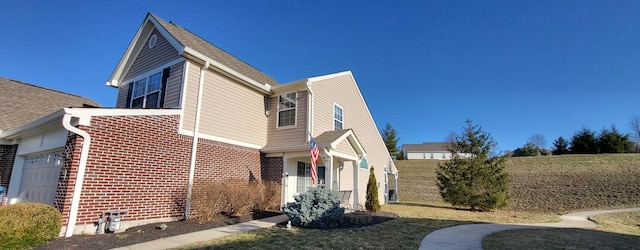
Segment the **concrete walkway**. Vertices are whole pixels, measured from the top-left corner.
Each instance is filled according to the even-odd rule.
[[[232,225],[224,227],[215,228],[181,235],[174,236],[137,244],[119,248],[115,250],[145,250],[166,249],[179,247],[190,244],[219,238],[235,234],[242,233],[257,229],[271,227],[279,223],[286,222],[288,219],[286,215],[278,215],[280,216],[271,217]]]
[[[636,208],[588,211],[571,213],[560,216],[561,222],[547,223],[523,224],[472,224],[455,226],[442,229],[433,232],[429,234],[422,240],[419,248],[420,250],[435,249],[462,250],[482,250],[482,239],[487,236],[495,232],[514,229],[543,228],[595,228],[596,224],[589,219],[589,217],[606,213],[625,212],[640,211],[640,207]]]

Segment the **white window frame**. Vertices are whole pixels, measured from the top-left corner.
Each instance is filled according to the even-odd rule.
[[[344,129],[344,108],[336,103],[334,103],[333,108],[333,117],[332,122],[333,120],[333,125],[334,131],[336,130],[340,130]],[[340,117],[342,119],[338,120],[336,117],[336,108],[339,108],[341,112]],[[337,129],[336,124],[336,122],[339,122],[341,127],[340,129]]]
[[[276,128],[295,128],[297,125],[297,121],[298,113],[297,115],[298,107],[298,92],[293,91],[295,92],[291,92],[279,95],[278,96],[276,101],[277,109],[276,124]],[[288,111],[290,110],[294,110],[293,124],[289,125],[280,125],[280,118],[281,112]],[[295,100],[293,100],[294,107],[292,108],[281,108],[280,102],[281,98],[287,97],[287,96],[291,94],[295,94]]]
[[[162,97],[162,84],[163,70],[159,71],[154,71],[154,73],[149,74],[143,77],[141,77],[133,81],[130,87],[132,88],[131,93],[130,101],[127,105],[128,108],[133,108],[133,104],[136,99],[142,98],[142,106],[137,108],[160,108],[160,101]],[[157,102],[155,107],[147,107],[147,98],[151,95],[157,93],[158,97]],[[149,91],[149,84],[152,77],[156,76],[158,74],[159,82],[158,88],[151,91]],[[136,93],[136,88],[139,82],[144,81],[144,87],[141,94]]]
[[[298,162],[296,166],[296,194],[304,193],[312,186],[311,182],[311,178],[310,163],[302,162]],[[319,174],[321,173],[320,168],[324,168],[323,173],[326,175],[326,170],[325,166],[317,166],[318,178],[316,185],[318,187],[324,188],[326,185],[326,176]],[[304,164],[304,176],[300,176],[300,164]]]

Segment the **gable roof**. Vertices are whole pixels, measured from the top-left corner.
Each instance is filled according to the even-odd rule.
[[[0,77],[0,106],[0,131],[6,131],[26,124],[60,109],[67,107],[100,107],[100,105],[88,98],[58,91],[26,83],[11,79]]]
[[[280,84],[276,80],[238,58],[221,49],[186,29],[172,22],[167,22],[151,13],[148,13],[130,45],[118,64],[107,84],[111,86],[118,86],[122,80],[123,74],[130,66],[135,59],[141,45],[145,43],[146,36],[150,33],[150,29],[154,27],[171,43],[182,57],[190,56],[205,61],[210,61],[214,67],[218,67],[232,75],[239,74],[255,82],[251,84],[258,84],[262,87],[276,85]]]
[[[402,146],[405,151],[410,152],[441,152],[448,151],[447,146],[450,144],[447,142],[425,142],[422,144],[403,144]]]

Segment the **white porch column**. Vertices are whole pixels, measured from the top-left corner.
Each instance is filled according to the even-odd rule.
[[[331,156],[326,156],[326,160],[324,161],[325,165],[325,188],[328,188],[328,190],[333,190],[333,157]],[[328,179],[327,177],[328,174]]]
[[[353,171],[353,185],[354,193],[353,191],[354,196],[353,203],[353,209],[357,211],[359,210],[359,205],[358,207],[359,199],[359,164],[361,160],[361,159],[357,160],[352,162],[354,162]]]

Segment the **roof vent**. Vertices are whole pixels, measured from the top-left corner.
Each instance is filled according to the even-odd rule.
[[[150,49],[151,49],[156,45],[157,41],[157,36],[158,35],[154,34],[149,38],[148,47]]]

